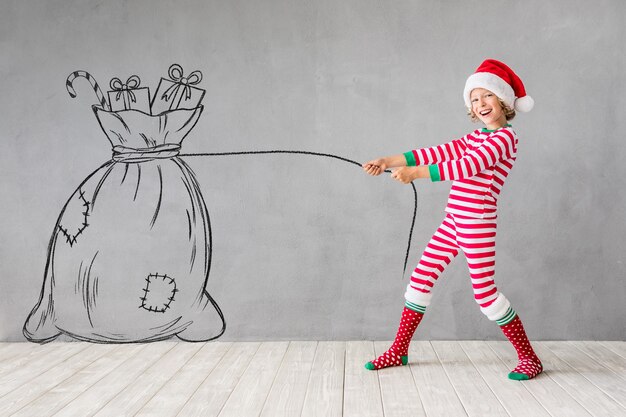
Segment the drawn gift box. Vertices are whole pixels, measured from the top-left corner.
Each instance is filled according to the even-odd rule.
[[[150,108],[149,87],[139,87],[141,82],[139,76],[133,75],[124,83],[118,78],[113,78],[110,83],[110,87],[112,91],[108,91],[109,102],[112,111],[132,110],[138,110],[150,114]]]
[[[168,75],[171,79],[161,78],[151,105],[151,114],[157,115],[167,111],[182,109],[192,109],[199,106],[203,98],[206,91],[194,86],[201,82],[203,74],[199,71],[194,71],[187,76],[183,76],[183,70],[181,66],[177,64],[173,64],[168,71]]]

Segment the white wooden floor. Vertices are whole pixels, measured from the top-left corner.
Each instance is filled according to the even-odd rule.
[[[104,345],[84,343],[54,343],[43,345],[24,343],[0,343],[0,416],[116,416],[218,416],[222,417],[339,416],[437,416],[448,417],[465,416],[626,417],[626,342],[535,342],[534,345],[547,370],[535,380],[521,382],[509,381],[506,375],[516,362],[513,348],[506,342],[412,342],[409,365],[376,372],[366,370],[363,364],[388,348],[389,342],[280,342],[256,343],[211,342],[204,344],[166,342],[132,345]]]

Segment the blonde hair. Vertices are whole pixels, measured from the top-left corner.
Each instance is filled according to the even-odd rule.
[[[499,104],[500,104],[502,108],[507,121],[509,121],[513,119],[516,115],[516,114],[515,110],[506,105],[503,101],[503,100],[498,97]],[[467,113],[470,118],[472,122],[479,122],[480,120],[476,115],[470,106]]]

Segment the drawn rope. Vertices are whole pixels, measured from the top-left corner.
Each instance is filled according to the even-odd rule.
[[[249,151],[233,152],[211,153],[193,153],[179,154],[180,157],[211,156],[226,156],[249,155],[285,154],[294,154],[314,156],[332,158],[355,165],[362,168],[362,164],[356,161],[336,155],[330,154],[306,151],[286,150],[270,150],[268,151]],[[406,272],[411,248],[411,244],[417,215],[418,198],[416,188],[413,182],[411,184],[414,197],[414,208],[408,240],[407,250],[405,256],[403,272]],[[390,173],[390,170],[385,170],[385,172]]]
[[[85,71],[79,70],[80,71],[75,71],[69,75],[66,81],[66,87],[70,97],[74,98],[77,96],[76,91],[73,86],[73,83],[76,78],[82,77],[87,79],[91,85],[93,90],[97,97],[99,103],[105,110],[111,111],[111,108],[100,87],[95,79],[92,75]]]

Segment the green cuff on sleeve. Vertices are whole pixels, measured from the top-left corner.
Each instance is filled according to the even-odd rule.
[[[417,164],[417,162],[414,155],[412,151],[411,151],[404,153],[404,154],[407,164],[407,166],[416,166]]]
[[[429,165],[429,171],[432,183],[433,182],[441,181],[441,178],[439,169],[437,164],[431,164],[433,165]]]

